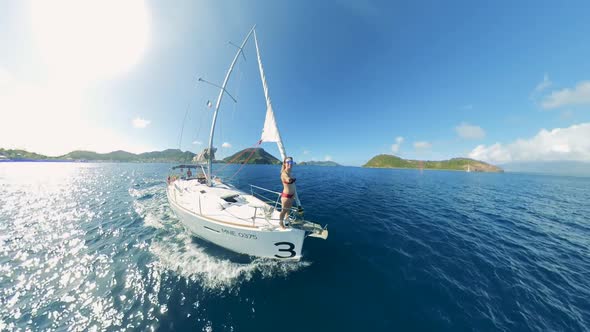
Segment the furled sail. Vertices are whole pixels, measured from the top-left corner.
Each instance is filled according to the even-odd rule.
[[[263,142],[281,142],[281,138],[279,133],[274,114],[272,107],[269,102],[267,106],[267,110],[266,115],[264,126],[262,131],[261,140]]]
[[[286,153],[276,122],[272,106],[270,97],[268,92],[268,88],[262,64],[256,34],[254,30],[254,37],[256,49],[259,68],[265,96],[266,101],[267,109],[264,126],[262,132],[260,142],[276,142],[282,159],[283,161],[286,157]]]
[[[198,154],[194,156],[192,161],[195,163],[206,163],[210,157],[209,152],[209,148],[204,148],[203,151]],[[217,148],[213,148],[212,150],[211,159],[214,160],[215,158],[215,153],[217,150]]]

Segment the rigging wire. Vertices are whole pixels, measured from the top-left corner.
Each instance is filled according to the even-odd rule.
[[[204,115],[207,113],[205,112],[201,112],[201,115],[198,122],[199,124],[198,128],[196,132],[196,140],[200,139],[199,138],[202,127],[202,125],[204,122]],[[201,143],[203,143],[202,141]]]
[[[239,100],[240,90],[242,79],[243,77],[242,62],[237,62],[236,67],[237,72],[238,70],[239,76],[235,96],[236,100]],[[223,143],[227,142],[228,137],[226,137],[227,132],[223,130],[225,126],[224,127],[224,122],[221,118],[219,122],[218,120],[219,131],[219,135],[221,139],[222,145],[223,145]],[[233,104],[231,115],[231,121],[233,122],[235,116],[237,105],[237,101],[235,101]]]
[[[241,63],[239,63],[237,68],[239,73],[239,76],[237,84],[236,93],[236,99],[239,100],[239,96],[241,88],[241,84],[243,76],[243,72],[242,68]],[[233,107],[231,120],[233,121],[235,117],[236,108],[237,106],[237,102],[233,104]]]
[[[193,101],[189,99],[189,101],[187,104],[187,108],[186,108],[182,123],[181,127],[181,131],[179,136],[179,140],[178,149],[182,151],[181,148],[184,129],[189,112]]]
[[[183,132],[185,124],[190,108],[192,101],[189,101],[186,109],[184,117],[182,123],[181,130],[180,134],[179,139],[178,149],[182,151],[181,148]]]
[[[227,180],[230,181],[242,170],[242,169],[249,161],[253,155],[256,151],[256,149],[254,148],[250,149],[252,150],[250,154],[247,159],[243,162],[239,169]],[[259,145],[260,145],[260,141],[256,144]]]
[[[247,148],[243,150],[235,156],[227,163],[223,166],[217,170],[216,175],[221,173],[221,171],[222,171],[237,160],[244,154],[248,152],[249,152],[250,149],[252,149],[252,151],[256,151],[254,149],[262,143],[259,141],[250,148]],[[248,160],[252,157],[250,157],[246,159]]]

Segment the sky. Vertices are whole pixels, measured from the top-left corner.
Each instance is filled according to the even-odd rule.
[[[220,85],[237,49],[228,42],[239,44],[255,24],[276,119],[288,154],[297,161],[332,160],[345,165],[360,166],[377,154],[392,154],[410,159],[437,160],[459,157],[469,157],[494,163],[559,160],[590,161],[590,26],[588,1],[402,1],[206,1],[202,0],[169,2],[133,0],[76,1],[72,0],[36,1],[0,0],[0,148],[18,148],[54,156],[81,149],[102,152],[124,150],[136,153],[173,148],[198,152],[208,144],[213,108],[207,107],[208,101],[215,103],[219,89],[198,81],[199,77]],[[214,138],[218,158],[228,156],[244,148],[255,146],[260,137],[266,109],[253,41],[248,42],[226,89],[238,100],[223,97]],[[275,144],[265,143],[261,147],[279,157]]]

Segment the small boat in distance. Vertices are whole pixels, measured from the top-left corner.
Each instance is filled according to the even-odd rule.
[[[175,173],[168,177],[166,193],[170,206],[183,224],[190,232],[198,237],[238,253],[254,256],[278,259],[300,259],[304,240],[308,236],[326,239],[328,235],[327,228],[303,219],[301,203],[295,193],[296,201],[287,218],[288,227],[282,229],[279,224],[280,200],[280,193],[256,186],[250,185],[250,193],[243,192],[228,183],[224,183],[218,178],[211,175],[215,151],[213,140],[217,116],[226,87],[238,57],[253,33],[259,69],[266,101],[266,116],[262,134],[259,144],[263,142],[276,142],[283,161],[287,155],[276,122],[262,65],[255,27],[253,27],[240,46],[227,72],[218,96],[212,121],[208,147],[196,157],[195,164],[179,165],[172,168]],[[272,175],[279,179],[278,174]]]

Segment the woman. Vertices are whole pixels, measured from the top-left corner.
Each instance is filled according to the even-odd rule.
[[[284,188],[281,194],[281,198],[282,208],[280,214],[280,225],[283,230],[285,228],[284,221],[285,217],[289,212],[293,204],[294,196],[296,192],[295,183],[296,179],[291,176],[291,172],[293,163],[293,157],[286,157],[283,163],[281,173],[281,180],[283,184]]]

